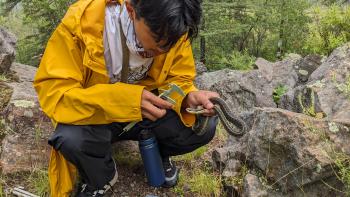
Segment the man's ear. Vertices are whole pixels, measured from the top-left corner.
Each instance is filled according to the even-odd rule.
[[[127,11],[131,20],[134,20],[136,16],[135,15],[135,11],[129,0],[125,0],[125,3]]]

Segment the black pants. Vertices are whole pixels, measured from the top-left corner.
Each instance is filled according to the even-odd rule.
[[[83,181],[91,187],[100,189],[112,179],[115,173],[115,165],[112,159],[111,143],[121,140],[138,140],[139,132],[146,127],[151,128],[157,139],[159,146],[161,157],[173,156],[188,153],[208,143],[214,137],[216,126],[218,121],[216,116],[210,119],[210,128],[203,136],[199,136],[194,133],[191,128],[186,127],[181,121],[177,114],[173,110],[168,110],[166,115],[162,118],[154,122],[147,120],[143,121],[136,125],[128,132],[122,133],[122,128],[128,124],[124,123],[115,123],[104,125],[85,125],[81,126],[62,124],[58,124],[54,133],[49,140],[49,144],[62,153],[65,158],[77,167]]]

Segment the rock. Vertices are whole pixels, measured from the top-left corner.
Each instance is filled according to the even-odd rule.
[[[297,85],[298,81],[298,75],[295,69],[295,64],[303,58],[299,55],[293,54],[289,54],[284,60],[277,62],[273,64],[273,68],[271,84],[272,87],[275,88],[282,85],[288,88],[289,89],[293,88]]]
[[[32,66],[25,65],[18,63],[14,62],[16,63],[13,63],[10,69],[13,73],[14,75],[18,76],[17,82],[33,82],[35,74],[36,74],[37,68]]]
[[[256,176],[251,174],[247,174],[244,178],[244,184],[243,186],[244,190],[242,196],[245,197],[268,197],[267,192],[263,187],[258,177]]]
[[[224,178],[235,177],[239,175],[240,174],[241,166],[242,166],[240,161],[239,160],[231,159],[226,163],[226,166],[222,174],[222,175]]]
[[[295,65],[294,68],[297,72],[299,85],[307,82],[309,78],[310,75],[321,65],[323,56],[318,55],[309,55],[304,58],[300,59]]]
[[[271,82],[273,78],[273,68],[274,64],[262,58],[257,58],[256,63],[255,61],[255,65],[261,73],[268,81],[269,82]]]
[[[350,43],[335,50],[311,75],[306,85],[303,85],[291,90],[281,98],[279,106],[282,108],[292,111],[309,115],[314,117],[323,118],[327,117],[327,119],[345,124],[350,125],[350,50]]]
[[[4,29],[0,27],[0,74],[6,74],[9,70],[11,65],[15,58],[15,46],[16,40],[15,36],[8,32]]]
[[[222,172],[222,170],[227,166],[225,165],[228,158],[227,151],[229,150],[225,148],[216,148],[213,150],[212,157],[213,165],[214,169],[216,169]]]
[[[349,73],[349,62],[350,56],[349,58],[350,50],[350,42],[346,44],[345,44],[341,47],[338,48],[334,50],[330,56],[325,60],[319,68],[312,73],[310,77],[310,81],[315,81],[332,76],[335,71],[338,73],[342,73],[344,74]],[[340,70],[343,72],[338,72]]]
[[[38,167],[47,167],[49,156],[49,152],[50,148],[47,144],[47,139],[54,129],[50,120],[42,111],[39,105],[35,91],[32,85],[33,78],[36,70],[34,67],[18,64],[12,64],[15,65],[10,70],[20,77],[18,82],[12,82],[6,83],[13,91],[10,100],[2,112],[2,116],[5,121],[6,126],[10,132],[3,138],[2,151],[0,159],[3,173],[6,174],[17,172],[30,170],[33,166]]]
[[[39,136],[30,136],[29,139],[21,134],[11,133],[5,137],[2,143],[1,164],[3,174],[10,174],[15,172],[30,171],[34,169],[47,167],[49,155],[49,150],[47,144],[47,140],[40,137],[40,133],[36,134]]]
[[[114,142],[112,149],[113,147],[113,152],[122,152],[124,154],[134,154],[139,152],[138,143],[139,142],[133,141],[119,141],[115,143]]]
[[[266,78],[257,70],[247,72],[243,72],[226,69],[223,70],[217,71],[203,74],[196,79],[196,83],[199,88],[202,89],[214,91],[219,93],[222,98],[227,101],[233,111],[238,112],[245,111],[249,111],[256,107],[275,107],[276,105],[271,97],[273,89]]]
[[[274,63],[269,62],[261,58],[258,58],[254,65],[259,69],[245,72],[226,69],[202,74],[196,78],[196,84],[198,88],[218,92],[222,98],[226,100],[234,111],[238,112],[251,110],[255,107],[276,107],[272,95],[275,88],[282,85],[288,89],[293,89],[298,83],[298,74],[295,68],[295,64],[303,65],[310,61],[303,62],[301,56],[293,54],[290,54],[287,58],[281,61]]]
[[[200,75],[208,71],[207,67],[201,62],[196,62],[196,74],[199,75]]]
[[[246,162],[258,170],[265,174],[271,185],[280,187],[284,192],[296,190],[301,186],[306,186],[330,177],[335,176],[332,168],[335,164],[331,158],[335,152],[339,152],[348,155],[350,154],[350,138],[349,127],[329,121],[315,119],[302,114],[295,113],[281,109],[271,108],[260,108],[255,110],[254,120],[254,124],[248,134],[238,143],[231,146],[226,154],[230,155],[230,159],[237,159],[242,158],[242,153],[246,158],[241,162]]]

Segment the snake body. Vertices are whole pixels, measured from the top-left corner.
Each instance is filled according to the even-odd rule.
[[[247,129],[245,122],[240,118],[235,115],[229,107],[227,103],[222,99],[217,97],[212,97],[214,98],[210,98],[210,100],[214,105],[214,109],[219,117],[226,131],[231,135],[238,137],[244,135]],[[208,125],[210,117],[203,116],[201,115],[204,111],[203,107],[195,109],[193,108],[186,108],[187,112],[198,115],[197,116],[197,120],[194,126],[193,125],[193,129],[197,134],[198,135],[203,135],[207,129],[206,129]]]

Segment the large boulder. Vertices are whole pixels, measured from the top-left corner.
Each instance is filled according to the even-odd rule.
[[[0,29],[0,74],[2,74],[7,73],[10,69],[10,67],[15,58],[15,46],[16,40],[15,36],[8,32],[4,29],[1,26]]]
[[[23,171],[29,171],[37,167],[46,167],[48,163],[49,153],[49,147],[47,144],[48,137],[53,130],[52,123],[42,111],[37,100],[36,94],[32,84],[36,69],[36,68],[30,66],[14,63],[11,68],[12,72],[19,77],[18,81],[5,82],[8,87],[10,87],[12,94],[1,114],[6,126],[7,134],[2,141],[2,150],[0,160],[2,171],[5,174]]]
[[[246,111],[253,109],[253,107],[275,107],[276,105],[273,100],[271,94],[272,96],[273,89],[266,78],[257,70],[246,72],[235,71],[235,70],[224,69],[224,70],[217,71],[203,74],[196,79],[196,83],[199,88],[213,91],[218,92],[223,99],[225,99],[235,112]]]
[[[219,93],[221,97],[227,101],[234,111],[238,112],[251,110],[255,107],[277,107],[277,106],[273,99],[273,93],[276,88],[282,86],[288,89],[292,89],[299,83],[298,72],[301,66],[299,65],[305,65],[307,61],[300,56],[295,54],[289,54],[284,60],[273,63],[259,57],[255,63],[257,69],[249,71],[239,71],[227,69],[211,72],[205,72],[197,77],[195,82],[198,88],[214,91]]]
[[[337,49],[311,74],[307,84],[299,86],[291,90],[281,98],[279,106],[282,108],[320,118],[324,118],[350,125],[350,50],[350,43],[349,43]]]
[[[214,157],[214,159],[220,158],[221,160],[214,162],[218,164],[224,163],[223,168],[229,167],[229,164],[232,159],[236,163],[236,159],[249,166],[250,170],[260,172],[268,182],[270,189],[273,188],[283,192],[283,195],[292,194],[302,188],[313,187],[314,184],[319,184],[328,179],[336,176],[334,169],[336,155],[341,154],[350,155],[350,128],[341,124],[334,122],[321,120],[297,113],[275,108],[258,108],[250,115],[253,123],[250,127],[250,130],[240,141],[215,152],[220,152],[220,157]],[[342,185],[338,180],[335,187],[342,187]],[[236,171],[240,170],[236,168]]]
[[[249,131],[241,138],[230,137],[226,145],[213,151],[212,155],[214,167],[219,169],[225,182],[224,188],[229,188],[230,193],[240,192],[244,196],[265,196],[267,191],[268,196],[344,196],[343,192],[346,188],[338,173],[340,166],[340,162],[348,162],[350,154],[350,42],[337,49],[327,58],[315,55],[307,56],[303,58],[297,55],[290,55],[284,60],[274,63],[258,58],[255,64],[256,70],[246,72],[227,70],[205,73],[196,79],[199,87],[216,91],[229,102],[238,115],[246,122]],[[276,105],[271,104],[275,87],[283,86],[288,90]],[[236,179],[242,178],[241,185],[237,185]],[[269,102],[257,102],[258,99]],[[248,172],[248,176],[243,174]]]

